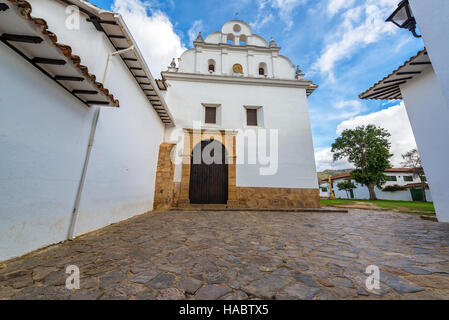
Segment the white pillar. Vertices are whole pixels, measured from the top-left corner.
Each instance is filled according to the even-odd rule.
[[[448,164],[449,152],[448,138],[449,136],[449,109],[439,85],[433,68],[429,66],[418,76],[401,86],[401,90],[410,122],[420,154],[434,203],[439,222],[449,222],[449,168]]]
[[[273,78],[279,78],[280,74],[279,76],[278,59],[278,54],[275,52],[273,52],[272,55],[272,70]]]
[[[202,61],[201,56],[202,52],[202,48],[197,47],[196,49],[195,62],[195,72],[197,73],[201,73],[201,65]]]
[[[221,58],[222,59],[221,64],[222,69],[221,72],[224,75],[230,74],[229,73],[227,59],[228,61],[228,53],[227,49],[222,49]]]
[[[247,72],[248,76],[253,77],[255,76],[254,56],[254,52],[252,50],[248,50],[247,68]]]
[[[449,109],[449,65],[448,61],[449,53],[449,0],[410,0],[409,2],[421,33],[430,58],[448,107]]]

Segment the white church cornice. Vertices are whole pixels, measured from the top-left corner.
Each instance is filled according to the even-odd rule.
[[[220,32],[214,32],[204,37],[201,31],[194,42],[194,47],[184,52],[179,59],[178,72],[186,74],[196,74],[200,77],[205,76],[210,79],[209,75],[217,77],[216,79],[226,79],[226,77],[240,75],[236,78],[243,78],[255,79],[264,83],[268,83],[272,79],[276,85],[280,85],[278,79],[285,80],[292,80],[296,87],[297,83],[305,78],[301,72],[295,72],[295,69],[299,70],[299,67],[295,66],[290,59],[280,53],[281,47],[277,45],[276,41],[272,38],[268,41],[259,35],[254,34],[250,26],[241,20],[232,20],[225,23]],[[234,67],[239,69],[241,71],[234,71]],[[174,71],[172,67],[169,71]]]
[[[248,85],[277,87],[296,88],[307,89],[307,95],[309,95],[319,87],[310,80],[295,80],[279,79],[255,77],[239,77],[223,75],[209,75],[193,73],[171,72],[166,71],[161,73],[164,80],[172,80],[192,82],[218,83],[223,84]]]
[[[246,44],[247,45],[237,46],[226,43],[220,43],[218,44],[202,42],[196,42],[195,40],[194,45],[196,49],[208,49],[219,50],[224,48],[228,48],[232,51],[244,51],[253,50],[257,52],[271,53],[272,52],[280,52],[281,48],[282,47],[265,47]]]

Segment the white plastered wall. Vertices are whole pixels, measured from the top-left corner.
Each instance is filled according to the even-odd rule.
[[[265,166],[258,164],[241,164],[237,166],[237,186],[258,187],[307,188],[318,188],[310,124],[305,89],[217,83],[180,81],[168,79],[169,87],[165,97],[171,109],[178,127],[177,132],[181,128],[192,128],[194,121],[202,122],[202,104],[216,104],[221,106],[221,126],[211,126],[212,129],[246,129],[246,119],[245,106],[261,107],[263,111],[263,129],[271,129],[278,130],[279,151],[278,156],[278,171],[273,175],[260,175],[260,168]],[[177,129],[167,131],[166,139],[172,141],[178,140],[176,134],[170,134]],[[180,164],[176,170],[176,181],[180,181]]]
[[[438,80],[431,65],[418,76],[401,86],[401,90],[410,122],[422,159],[424,169],[432,194],[438,218],[442,222],[449,222],[449,190],[448,186],[449,176],[449,167],[446,162],[449,156],[448,140],[449,134],[449,108],[444,97],[439,85]]]
[[[416,19],[429,55],[431,61],[439,82],[441,89],[446,101],[447,106],[449,109],[449,65],[448,61],[449,51],[449,22],[449,1],[445,0],[409,0],[414,15]]]
[[[0,143],[3,150],[9,150],[8,155],[2,155],[0,178],[0,208],[2,219],[0,226],[0,261],[21,255],[38,248],[67,239],[69,225],[86,152],[94,108],[87,108],[64,90],[2,44],[0,48],[2,58],[0,64],[2,77],[9,79],[1,88],[0,109],[1,114]],[[165,128],[158,116],[122,61],[117,57],[113,57],[105,85],[120,102],[120,108],[102,108],[81,201],[75,235],[79,235],[152,210],[159,147],[163,140]],[[69,30],[65,28],[65,6],[56,1],[40,0],[30,0],[34,16],[45,18],[51,30],[57,34],[59,43],[70,45],[74,54],[79,55],[84,65],[101,81],[106,63],[107,56],[113,49],[108,39],[82,16],[80,30]]]

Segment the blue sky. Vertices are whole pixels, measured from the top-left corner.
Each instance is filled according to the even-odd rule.
[[[90,0],[97,6],[122,13],[144,54],[148,57],[150,66],[155,77],[159,78],[159,71],[169,64],[172,57],[192,46],[191,39],[200,31],[205,35],[219,30],[226,21],[236,18],[243,20],[251,24],[254,32],[268,39],[272,36],[282,48],[281,53],[288,57],[306,73],[306,78],[314,81],[319,87],[308,100],[318,169],[349,167],[346,162],[332,163],[329,147],[343,129],[358,124],[373,122],[392,131],[392,150],[395,155],[393,164],[398,165],[400,154],[415,146],[414,140],[403,105],[398,101],[367,101],[358,99],[358,95],[402,64],[424,47],[422,40],[413,38],[410,32],[399,29],[384,21],[397,5],[400,0],[233,0],[223,1],[201,0],[152,0],[148,1],[134,0]]]

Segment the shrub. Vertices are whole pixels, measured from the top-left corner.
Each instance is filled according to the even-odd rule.
[[[403,191],[407,189],[403,187],[396,184],[394,185],[387,186],[381,191],[390,192]]]

